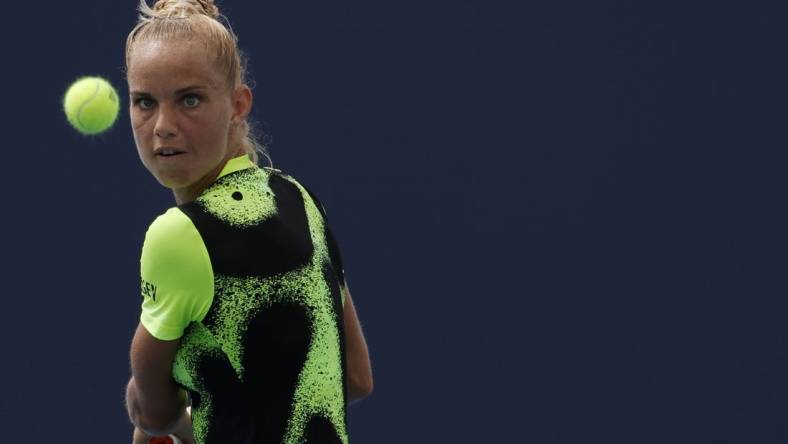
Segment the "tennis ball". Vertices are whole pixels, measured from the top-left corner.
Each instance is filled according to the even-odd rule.
[[[101,77],[82,77],[73,83],[68,89],[63,100],[64,111],[70,124],[81,133],[87,135],[96,135],[110,128],[114,123],[118,115],[120,105],[117,93],[110,83]]]

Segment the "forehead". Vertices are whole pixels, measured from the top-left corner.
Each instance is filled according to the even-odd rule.
[[[181,41],[163,41],[154,40],[135,43],[129,59],[127,75],[130,90],[140,90],[148,92],[161,92],[180,89],[185,85],[201,85],[211,87],[218,87],[221,83],[222,78],[215,64],[209,58],[205,46],[197,42]]]

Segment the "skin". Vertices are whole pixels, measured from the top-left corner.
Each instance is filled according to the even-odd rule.
[[[172,190],[178,205],[193,200],[214,181],[227,161],[243,153],[237,128],[249,113],[252,103],[252,92],[245,84],[231,90],[225,77],[215,66],[203,45],[197,42],[172,42],[150,41],[136,44],[129,60],[127,75],[130,94],[130,119],[138,154],[143,164],[162,185]],[[174,148],[182,154],[168,157],[155,154],[155,150],[164,147]]]
[[[150,41],[135,44],[128,63],[127,76],[130,94],[130,119],[137,151],[143,164],[162,185],[172,190],[177,204],[190,202],[200,195],[216,178],[228,160],[244,153],[240,143],[242,135],[236,130],[250,112],[252,101],[251,89],[243,85],[231,89],[225,77],[208,58],[209,52],[199,43],[183,41],[170,42]],[[156,339],[139,323],[133,339],[130,353],[132,376],[126,388],[127,411],[135,427],[133,443],[146,443],[149,436],[175,435],[188,444],[193,442],[190,414],[187,410],[186,392],[177,385],[172,377],[172,364],[181,339],[166,341]],[[349,292],[346,288],[345,319],[348,399],[354,401],[370,395],[372,389],[372,374],[367,348]],[[160,147],[170,147],[180,152],[177,156],[164,157],[155,153]]]
[[[370,395],[373,390],[373,382],[371,364],[367,346],[356,311],[347,282],[345,282],[344,328],[345,338],[346,375],[348,395],[348,404],[356,402]]]
[[[245,84],[232,89],[224,75],[215,66],[204,46],[198,42],[178,41],[148,41],[135,44],[127,68],[127,77],[130,94],[129,112],[134,139],[140,160],[160,184],[171,189],[178,205],[193,200],[214,181],[228,160],[244,153],[237,128],[250,112],[252,101],[251,91]],[[173,433],[189,442],[192,438],[190,416],[185,412],[186,402],[185,392],[176,385],[171,376],[172,361],[181,340],[162,341],[154,337],[140,324],[132,341],[131,354],[132,377],[127,386],[127,406],[129,415],[135,425],[134,442],[143,442],[147,437]],[[179,154],[165,158],[155,152],[162,147],[175,149]]]

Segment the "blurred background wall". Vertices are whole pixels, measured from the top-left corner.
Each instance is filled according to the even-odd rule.
[[[786,8],[782,4],[723,2],[524,1],[506,3],[458,0],[248,2],[220,1],[249,58],[255,97],[253,116],[267,136],[274,165],[299,179],[321,198],[343,252],[347,276],[368,341],[375,374],[375,394],[348,410],[352,443],[782,443],[788,441],[788,346],[786,164]],[[147,225],[175,202],[139,163],[128,121],[128,94],[123,71],[124,40],[136,21],[136,2],[88,0],[81,2],[17,2],[4,6],[3,47],[4,135],[2,252],[5,308],[0,333],[0,423],[5,443],[130,442],[131,427],[123,407],[130,341],[139,316],[139,252]],[[106,76],[118,89],[125,107],[114,129],[97,138],[81,137],[65,123],[60,100],[70,82],[86,74]]]

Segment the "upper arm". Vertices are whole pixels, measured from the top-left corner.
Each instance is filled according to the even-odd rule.
[[[207,250],[199,233],[189,218],[177,208],[173,208],[155,220],[146,233],[140,262],[143,300],[140,321],[151,335],[162,340],[172,340],[180,337],[186,327],[193,321],[201,321],[212,304],[214,286],[212,268]]]
[[[132,376],[136,387],[136,404],[134,410],[140,424],[155,429],[166,427],[182,406],[181,391],[172,376],[172,367],[184,330],[191,322],[202,320],[210,307],[213,297],[213,274],[207,251],[199,233],[186,215],[177,208],[173,208],[152,223],[146,234],[140,261],[142,286],[142,304],[139,324],[133,338],[130,352]]]
[[[180,344],[180,339],[170,340],[160,340],[150,334],[140,322],[137,328],[132,342],[130,355],[132,376],[135,382],[137,399],[138,417],[141,426],[152,429],[163,429],[179,418],[183,405],[183,400],[178,397],[180,390],[172,378],[172,367],[176,352]]]

